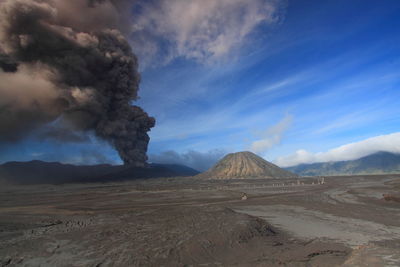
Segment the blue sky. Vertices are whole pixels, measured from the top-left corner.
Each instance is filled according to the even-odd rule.
[[[163,6],[157,6],[156,2],[142,6],[142,13],[133,17],[133,30],[131,34],[133,50],[138,54],[142,77],[139,105],[157,120],[156,127],[151,130],[149,150],[150,159],[161,161],[176,161],[180,163],[189,157],[189,153],[196,153],[204,158],[216,157],[228,152],[251,150],[269,160],[284,166],[300,163],[334,159],[340,160],[342,156],[325,156],[339,147],[353,143],[359,144],[351,147],[356,157],[379,150],[391,150],[390,146],[376,145],[369,150],[367,141],[380,136],[379,142],[392,142],[394,152],[400,152],[400,137],[396,135],[400,130],[400,44],[400,2],[393,0],[371,1],[366,0],[298,1],[271,1],[255,0],[260,6],[250,7],[238,15],[263,18],[259,21],[250,21],[247,28],[234,22],[235,16],[215,21],[203,14],[213,14],[216,8],[225,8],[224,4],[206,6],[209,10],[199,10],[192,6],[196,13],[192,16],[184,16],[182,23],[176,17],[169,25],[168,14],[152,10],[162,10]],[[92,142],[63,144],[50,141],[27,139],[20,143],[2,147],[0,161],[40,159],[89,164],[103,161],[120,162],[114,150],[103,142],[91,137]],[[210,33],[223,38],[216,44],[215,36],[198,38],[204,31],[188,27],[194,22],[205,21],[217,29]],[[166,25],[164,30],[159,32],[147,28],[149,17]],[[171,8],[182,8],[176,0]],[[188,25],[185,29],[178,23]],[[244,3],[237,0],[239,6]],[[234,9],[235,5],[226,7]]]

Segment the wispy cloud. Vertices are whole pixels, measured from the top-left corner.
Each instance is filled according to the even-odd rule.
[[[270,49],[277,49],[275,45],[262,47],[263,51],[252,55],[245,53],[236,61],[230,64],[201,65],[188,61],[176,61],[168,66],[146,69],[142,85],[142,100],[146,109],[157,118],[157,127],[152,129],[150,150],[152,154],[171,149],[180,152],[192,149],[205,151],[220,146],[230,151],[236,151],[253,148],[271,159],[290,154],[304,147],[308,151],[326,151],[333,147],[366,137],[398,131],[399,109],[396,100],[400,95],[397,87],[400,77],[394,70],[398,69],[399,63],[388,49],[385,39],[363,45],[361,49],[353,46],[326,52],[317,57],[309,51],[308,45],[326,32],[318,32],[303,36],[307,41],[291,40],[293,33],[287,35],[288,42],[277,52],[269,53]],[[286,113],[294,114],[295,119],[279,141],[279,136],[267,138],[261,134],[251,141],[251,130],[269,125]],[[306,54],[315,56],[307,58],[297,52],[307,46]],[[382,57],[382,51],[390,56],[389,61]],[[235,134],[235,141],[231,141],[228,136]],[[272,37],[265,42],[269,44],[274,42]],[[279,146],[270,144],[281,142]],[[280,27],[284,27],[289,18]]]
[[[357,159],[369,155],[373,153],[382,151],[396,153],[400,153],[400,132],[391,134],[378,136],[366,139],[361,141],[343,145],[325,152],[313,153],[307,151],[303,149],[297,151],[293,154],[279,158],[274,162],[282,167],[298,165],[304,163],[325,162],[349,160]]]
[[[286,115],[282,120],[275,125],[259,133],[259,139],[251,143],[250,150],[256,153],[263,153],[275,145],[280,143],[283,135],[284,133],[288,128],[292,122],[293,118],[291,115]]]
[[[60,162],[65,163],[77,165],[83,165],[104,164],[118,164],[119,162],[98,151],[94,150],[87,149],[83,149],[77,153],[72,156],[67,156],[61,159],[60,158]],[[51,155],[47,155],[47,159],[51,157]]]
[[[190,96],[182,93],[181,97],[187,97],[188,105],[179,104],[179,111],[175,113],[169,104],[162,102],[155,107],[159,108],[168,105],[165,112],[174,112],[174,117],[163,118],[158,116],[158,126],[151,131],[152,142],[166,141],[174,139],[178,139],[182,136],[189,138],[200,135],[211,135],[223,131],[243,131],[271,123],[272,118],[288,112],[296,115],[296,122],[286,134],[293,140],[299,140],[299,137],[316,137],[367,126],[391,117],[391,113],[398,109],[393,103],[393,93],[386,94],[387,89],[398,80],[398,76],[388,73],[384,68],[379,72],[365,72],[350,79],[346,76],[335,81],[333,76],[326,70],[332,68],[332,64],[341,69],[346,68],[345,55],[339,59],[319,64],[319,71],[314,67],[302,70],[287,77],[271,81],[263,86],[257,86],[250,88],[245,92],[241,92],[242,96],[236,99],[231,97],[233,92],[229,92],[229,86],[223,86],[216,89],[205,82],[206,78],[200,76],[199,78],[204,84],[189,84],[186,91],[197,93],[193,86],[202,86],[207,87],[201,99],[207,107],[191,104]],[[186,83],[184,79],[182,82],[175,85],[184,91]],[[326,84],[330,84],[325,89],[319,89]],[[221,94],[216,96],[214,90]],[[268,142],[258,142],[267,145]],[[310,94],[303,93],[311,90]],[[184,114],[180,110],[185,110]]]
[[[281,9],[285,6],[286,1],[280,0],[189,0],[185,1],[177,0],[163,0],[159,1],[139,1],[136,8],[138,10],[132,27],[134,47],[136,47],[136,51],[143,59],[151,57],[153,61],[157,59],[157,63],[167,62],[176,57],[182,57],[202,62],[213,62],[227,56],[250,40],[249,36],[261,25],[271,25],[279,21],[282,15]]]

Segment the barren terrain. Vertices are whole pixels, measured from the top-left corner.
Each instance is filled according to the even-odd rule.
[[[324,184],[316,184],[318,178],[302,178],[298,180],[205,180],[189,178],[157,179],[118,183],[20,186],[2,186],[0,190],[0,266],[344,266],[400,266],[400,204],[397,200],[400,193],[400,175],[377,176],[327,177]],[[247,194],[248,200],[241,200],[243,193]],[[384,198],[383,193],[392,196]]]

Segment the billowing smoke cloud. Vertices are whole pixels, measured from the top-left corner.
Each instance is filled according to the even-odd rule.
[[[64,122],[62,126],[74,131],[94,132],[97,136],[106,140],[115,147],[125,164],[143,166],[147,158],[146,154],[149,137],[146,133],[155,125],[155,120],[147,115],[140,107],[132,106],[131,102],[136,100],[140,78],[137,59],[123,35],[121,25],[126,25],[123,20],[124,16],[120,15],[121,5],[126,1],[106,0],[0,0],[0,141],[17,141],[36,129],[56,120]]]

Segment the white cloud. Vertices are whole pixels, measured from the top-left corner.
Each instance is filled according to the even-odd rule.
[[[294,154],[278,158],[273,162],[282,167],[292,166],[305,163],[323,162],[327,162],[349,160],[353,160],[378,152],[382,151],[394,153],[400,153],[400,132],[386,135],[377,136],[357,142],[344,145],[325,152],[311,153],[305,150],[297,150]]]
[[[272,147],[273,146],[280,143],[282,138],[283,133],[286,131],[292,122],[293,119],[291,115],[286,115],[282,120],[275,125],[269,128],[260,134],[261,138],[255,141],[251,144],[250,150],[256,153],[262,153],[266,151]]]
[[[34,158],[35,158],[39,157],[45,154],[41,152],[33,152],[29,154]]]
[[[165,151],[159,154],[149,154],[149,161],[154,163],[171,164],[178,164],[185,165],[199,171],[206,171],[211,167],[220,159],[227,153],[223,150],[215,149],[217,150],[211,150],[207,152],[202,152],[191,150],[183,153],[179,153],[175,151],[169,150],[171,151]]]
[[[138,1],[137,8],[141,12],[137,12],[132,29],[132,35],[135,52],[139,54],[142,60],[151,57],[159,61],[168,61],[178,56],[203,62],[213,62],[226,56],[244,43],[249,36],[258,26],[274,24],[280,19],[285,0],[164,0],[159,1]]]

